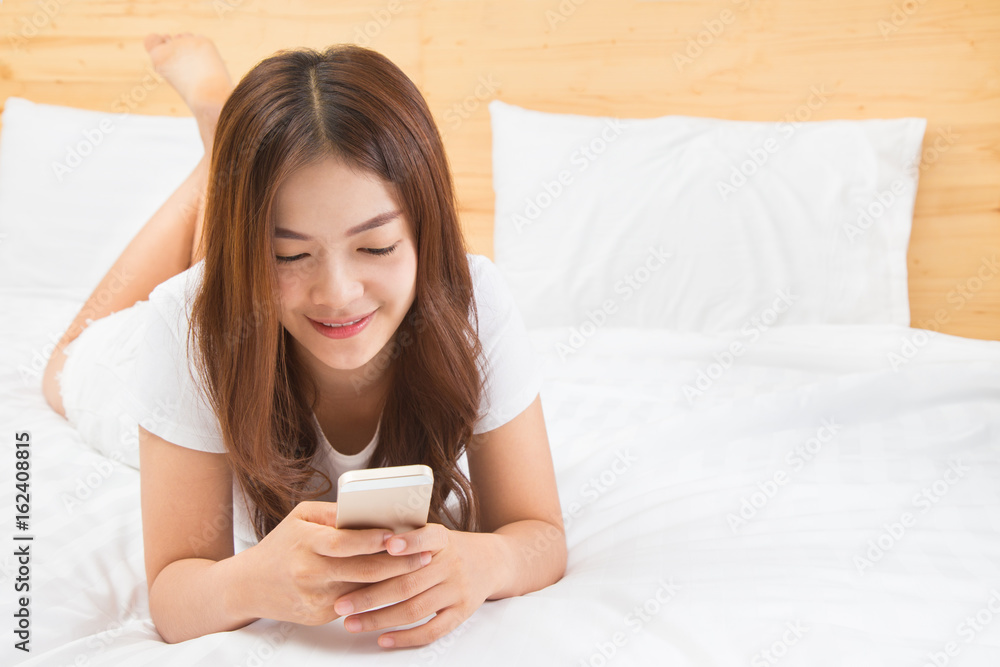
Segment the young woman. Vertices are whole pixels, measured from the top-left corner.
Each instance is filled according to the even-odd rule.
[[[282,51],[260,62],[234,87],[211,40],[187,33],[145,39],[154,67],[181,94],[198,121],[206,156],[128,246],[62,338],[44,374],[44,394],[54,409],[75,424],[111,405],[126,405],[138,426],[145,559],[152,619],[166,642],[176,642],[270,618],[317,626],[342,616],[351,632],[380,631],[434,617],[413,628],[379,634],[381,647],[426,645],[454,629],[485,601],[523,594],[559,581],[567,565],[563,524],[538,390],[540,380],[521,319],[493,262],[465,251],[443,145],[425,101],[405,74],[378,52],[350,45]],[[394,536],[388,530],[336,530],[336,477],[344,470],[419,463],[431,466],[436,474],[430,520],[425,527]],[[117,399],[92,378],[111,367],[121,384]]]

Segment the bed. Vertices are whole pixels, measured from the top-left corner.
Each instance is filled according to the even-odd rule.
[[[726,114],[606,114],[599,107],[554,110],[492,93],[473,120],[451,132],[487,124],[492,189],[490,252],[522,311],[544,378],[541,396],[558,480],[569,553],[566,575],[550,588],[485,604],[458,629],[429,646],[399,652],[379,649],[375,634],[351,635],[339,620],[316,628],[262,619],[239,630],[172,645],[163,643],[150,620],[143,561],[138,472],[107,451],[138,447],[126,436],[99,453],[44,403],[39,382],[50,349],[130,238],[197,161],[202,151],[193,119],[159,114],[115,114],[8,95],[3,108],[0,156],[0,421],[5,426],[3,507],[16,508],[16,452],[30,450],[30,509],[27,530],[16,530],[14,509],[4,522],[1,606],[12,632],[19,626],[18,577],[29,581],[30,652],[18,651],[11,632],[0,661],[13,665],[273,664],[481,665],[1000,665],[1000,346],[996,313],[968,319],[994,292],[996,236],[984,234],[935,296],[913,290],[913,270],[933,254],[914,256],[912,242],[936,126],[918,113],[905,112],[838,121],[722,120]],[[504,21],[482,2],[481,27]],[[30,544],[26,573],[14,551]],[[982,339],[945,333],[967,326]],[[446,3],[430,3],[431,10],[465,12]],[[149,155],[157,155],[156,178],[150,177]]]

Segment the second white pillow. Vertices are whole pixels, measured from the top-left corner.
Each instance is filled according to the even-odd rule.
[[[677,116],[643,119],[621,119],[537,112],[495,100],[489,104],[493,133],[493,178],[496,195],[494,260],[510,286],[527,327],[638,327],[714,333],[789,324],[909,324],[906,260],[925,118],[769,123]]]

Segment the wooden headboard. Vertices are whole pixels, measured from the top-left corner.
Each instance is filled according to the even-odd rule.
[[[994,0],[688,0],[306,0],[271,2],[260,0],[87,0],[2,0],[0,16],[0,101],[12,95],[38,102],[141,114],[189,115],[168,84],[153,82],[142,40],[146,32],[199,32],[214,38],[236,81],[259,60],[281,48],[351,42],[379,50],[399,65],[422,89],[443,133],[459,195],[463,223],[472,251],[492,256],[493,192],[491,182],[491,136],[487,103],[494,98],[541,111],[640,118],[673,114],[762,121],[923,117],[928,118],[908,262],[912,326],[968,337],[1000,340],[1000,80],[1000,5]]]

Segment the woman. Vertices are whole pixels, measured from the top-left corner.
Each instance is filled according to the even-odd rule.
[[[81,420],[114,400],[84,389],[114,349],[123,402],[139,425],[139,455],[146,568],[152,620],[167,643],[238,628],[262,617],[317,626],[344,615],[349,632],[379,631],[433,617],[424,624],[379,636],[381,647],[426,645],[454,629],[486,601],[538,590],[560,579],[567,564],[563,526],[533,362],[520,318],[494,264],[465,251],[443,146],[423,97],[405,74],[379,53],[353,46],[283,51],[259,63],[234,87],[211,40],[186,33],[178,36],[149,35],[145,44],[157,71],[178,90],[198,121],[206,157],[128,246],[61,340],[46,370],[43,389],[51,406],[65,417]],[[388,530],[336,530],[335,476],[346,469],[416,463],[430,464],[436,474],[430,520],[425,527],[394,536]],[[464,449],[470,476],[459,468]]]

